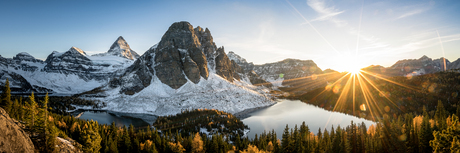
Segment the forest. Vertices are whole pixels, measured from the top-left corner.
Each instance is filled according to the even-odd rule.
[[[447,97],[436,96],[432,99],[439,99],[433,108],[430,103],[421,101],[421,114],[417,111],[411,112],[407,110],[400,113],[385,113],[377,121],[375,125],[366,125],[362,123],[352,123],[345,127],[336,126],[329,129],[319,129],[315,135],[305,122],[294,127],[286,127],[283,133],[277,133],[282,135],[282,139],[277,139],[277,134],[273,130],[256,135],[254,139],[249,139],[238,132],[230,134],[224,130],[216,130],[212,135],[198,132],[194,121],[206,117],[205,119],[200,120],[200,124],[207,124],[212,127],[213,123],[222,123],[221,118],[227,118],[229,122],[236,122],[235,126],[240,126],[241,121],[230,114],[214,110],[192,110],[185,112],[189,118],[180,115],[160,117],[156,123],[156,128],[136,129],[132,126],[117,127],[114,122],[110,125],[100,124],[96,121],[78,119],[61,112],[53,110],[58,107],[52,106],[47,93],[45,97],[36,98],[33,93],[27,98],[11,97],[8,79],[2,92],[0,106],[5,109],[11,117],[21,122],[26,126],[24,130],[28,132],[37,152],[56,152],[55,145],[58,137],[65,138],[70,138],[76,141],[75,146],[86,152],[165,152],[182,153],[215,152],[219,153],[230,152],[268,152],[279,153],[284,152],[288,153],[293,152],[342,152],[346,153],[377,152],[408,152],[412,153],[437,152],[460,152],[460,124],[458,116],[460,116],[460,107],[453,108],[442,101]],[[174,127],[187,127],[189,123],[193,123],[191,127],[178,130]]]
[[[320,87],[301,94],[292,94],[282,98],[294,99],[298,99],[302,101],[328,110],[341,112],[370,120],[377,121],[383,119],[383,115],[390,115],[392,119],[410,112],[416,115],[423,115],[423,108],[426,108],[430,115],[434,115],[435,110],[439,100],[449,112],[455,112],[460,103],[460,98],[459,94],[460,88],[460,76],[457,70],[450,71],[444,71],[436,73],[410,77],[392,77],[386,78],[364,71],[356,79],[355,93],[353,97],[352,86],[348,87],[347,83],[353,76],[342,74],[343,78],[340,80],[335,74],[335,80],[330,80],[329,84]],[[368,108],[364,110],[359,107],[364,104]],[[358,84],[358,79],[362,80]]]

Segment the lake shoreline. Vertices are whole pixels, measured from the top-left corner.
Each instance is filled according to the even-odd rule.
[[[278,103],[279,102],[275,102],[275,103],[265,106],[263,106],[252,108],[246,109],[240,112],[233,114],[233,115],[241,120],[245,119],[246,118],[251,116],[249,114],[258,110],[270,107]]]

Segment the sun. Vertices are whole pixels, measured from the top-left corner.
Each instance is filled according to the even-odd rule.
[[[340,72],[348,72],[352,74],[358,74],[360,73],[362,68],[363,68],[360,58],[357,57],[353,55],[347,54],[341,54],[343,55],[338,55],[330,59],[333,61],[334,65],[332,69],[334,69]]]
[[[352,75],[359,74],[361,70],[361,68],[359,66],[355,65],[349,65],[349,69],[348,67],[347,72],[351,73]]]

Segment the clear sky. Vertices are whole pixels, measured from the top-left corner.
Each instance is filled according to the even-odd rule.
[[[28,1],[16,0],[2,0],[0,4],[0,55],[10,58],[20,52],[27,52],[37,58],[44,59],[53,51],[63,52],[74,46],[80,48],[89,54],[106,52],[118,36],[123,36],[133,49],[141,55],[149,48],[160,41],[162,36],[173,22],[188,21],[194,26],[209,27],[217,46],[225,46],[226,52],[233,51],[255,64],[260,64],[282,60],[286,58],[311,59],[322,69],[330,68],[343,71],[352,64],[361,67],[372,65],[390,66],[400,59],[417,59],[424,55],[433,58],[445,57],[452,62],[460,58],[460,1],[455,0],[307,0],[247,1],[243,0],[193,1],[171,1],[137,0],[133,1],[75,0],[32,0]]]

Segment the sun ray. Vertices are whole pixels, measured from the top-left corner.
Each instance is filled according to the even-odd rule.
[[[376,84],[372,82],[373,81],[368,79],[368,78],[361,74],[362,77],[376,90],[380,93],[384,93],[374,85]],[[398,105],[397,107],[397,104],[394,103],[387,95],[383,94],[383,98],[384,97],[389,101],[395,106],[399,109]]]
[[[362,72],[372,76],[383,80],[397,85],[410,89],[415,91],[419,91],[419,90],[413,87],[407,86],[408,85],[404,85],[400,83],[398,83],[396,82],[385,78],[368,72],[362,70]]]

